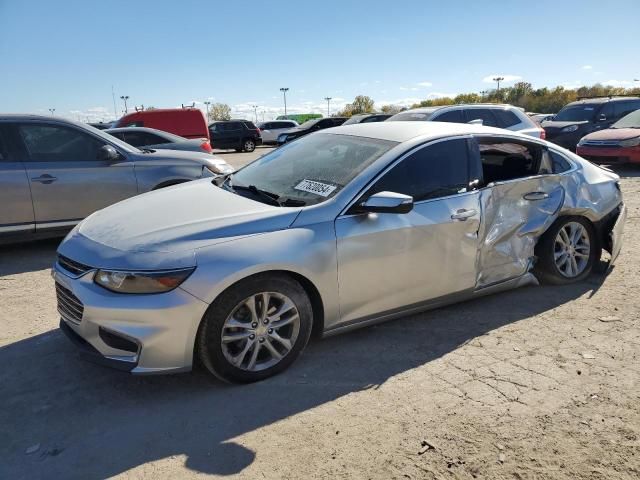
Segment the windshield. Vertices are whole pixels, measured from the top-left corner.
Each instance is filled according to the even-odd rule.
[[[558,121],[562,122],[571,121],[588,121],[593,119],[595,111],[595,106],[591,105],[578,105],[576,106],[571,106],[563,108],[555,117],[552,121]]]
[[[299,139],[270,152],[237,172],[230,177],[228,184],[231,189],[253,186],[260,190],[276,195],[282,203],[288,201],[303,205],[310,205],[320,203],[335,195],[369,165],[398,143],[396,142],[353,136],[317,133]]]
[[[312,126],[321,120],[322,119],[313,119],[309,120],[300,125],[301,128],[307,128]]]
[[[640,109],[639,109],[623,117],[619,121],[612,125],[612,128],[640,128]]]
[[[399,113],[389,118],[388,121],[427,121],[431,115],[437,109],[429,109],[431,110],[411,111],[411,110],[404,112]]]

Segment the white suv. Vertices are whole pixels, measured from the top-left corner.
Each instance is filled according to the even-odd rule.
[[[404,111],[391,117],[385,121],[431,121],[461,123],[475,123],[519,132],[537,138],[545,139],[545,131],[538,125],[520,108],[506,104],[459,104],[455,105],[418,108]]]

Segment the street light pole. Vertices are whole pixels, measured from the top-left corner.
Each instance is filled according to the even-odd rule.
[[[481,100],[484,101],[484,98],[485,96],[488,92],[485,90],[484,90],[480,92],[481,96]]]
[[[497,95],[499,95],[500,89],[500,81],[503,81],[504,79],[504,77],[495,77],[494,76],[493,81],[497,82]]]
[[[327,101],[327,117],[331,116],[330,115],[330,100],[333,98],[331,97],[327,97],[323,98]]]
[[[287,109],[286,96],[286,92],[290,89],[287,87],[283,87],[279,90],[283,92],[284,102],[284,110],[285,118],[287,115]]]
[[[125,114],[127,114],[128,113],[127,100],[131,97],[127,96],[121,96],[120,98],[124,101],[125,109]]]
[[[258,106],[257,105],[253,105],[252,107],[254,110],[254,114],[256,123],[258,122],[258,118],[257,111]]]
[[[212,103],[209,101],[205,101],[204,103],[206,106],[207,117],[207,122],[209,122],[209,105]]]
[[[53,116],[56,109],[54,108],[50,108],[47,110],[49,110],[52,116]]]

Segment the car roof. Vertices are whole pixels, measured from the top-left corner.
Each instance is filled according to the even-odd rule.
[[[379,122],[351,124],[327,129],[321,131],[326,133],[359,136],[397,142],[402,143],[418,137],[423,137],[427,140],[450,136],[480,134],[496,134],[521,136],[528,139],[533,139],[518,133],[497,128],[471,124],[462,124],[446,122],[428,122]]]
[[[570,103],[565,106],[588,104],[600,104],[610,102],[621,101],[636,100],[640,100],[640,97],[636,96],[620,96],[616,97],[604,97],[584,98]]]

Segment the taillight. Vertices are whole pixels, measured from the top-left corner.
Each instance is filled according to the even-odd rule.
[[[546,139],[546,133],[544,129],[541,129],[540,134],[540,139]]]
[[[208,153],[211,153],[212,151],[212,146],[209,141],[204,141],[200,146],[202,150]]]

